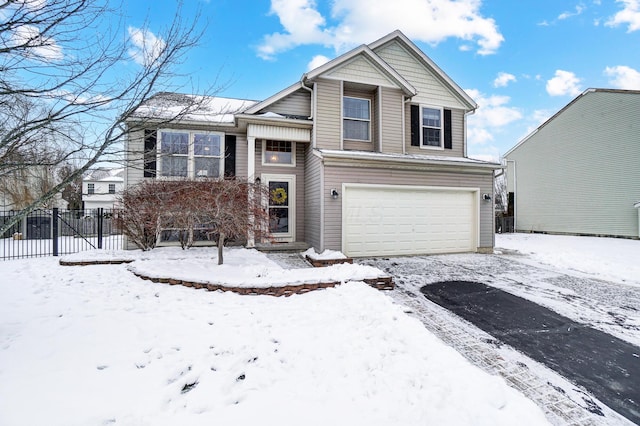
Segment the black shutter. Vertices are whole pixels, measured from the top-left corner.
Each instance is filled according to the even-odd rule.
[[[144,177],[156,177],[156,162],[157,130],[145,129],[144,132],[144,160],[143,158],[144,166]]]
[[[411,146],[420,146],[420,107],[417,105],[411,105],[411,115],[410,119],[411,131]]]
[[[236,177],[236,135],[225,135],[225,152],[224,173],[224,177]]]
[[[444,149],[452,149],[452,129],[451,110],[447,109],[444,109]]]

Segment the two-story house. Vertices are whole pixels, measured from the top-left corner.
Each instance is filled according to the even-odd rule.
[[[204,99],[201,109],[167,125],[153,126],[154,119],[178,106],[185,95],[161,93],[137,113],[147,128],[130,132],[126,151],[129,155],[125,178],[126,185],[133,185],[145,179],[231,175],[255,181],[259,179],[274,195],[269,202],[270,231],[277,242],[306,242],[320,252],[326,249],[339,250],[350,256],[398,255],[490,251],[494,246],[493,204],[492,200],[494,171],[501,165],[471,159],[466,156],[466,117],[477,108],[475,102],[405,35],[396,31],[370,44],[361,46],[303,75],[299,81],[261,102],[222,98]]]
[[[118,201],[117,197],[122,193],[124,186],[124,168],[97,168],[88,171],[83,178],[82,187],[82,198],[84,209],[95,209],[99,208],[108,209],[112,209],[117,206]]]

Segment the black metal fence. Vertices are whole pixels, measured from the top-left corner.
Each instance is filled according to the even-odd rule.
[[[0,260],[46,256],[56,256],[96,249],[123,249],[123,235],[116,223],[119,210],[107,209],[65,210],[55,208],[36,210],[30,213],[0,236]],[[14,211],[0,212],[0,226],[9,221],[20,212]]]

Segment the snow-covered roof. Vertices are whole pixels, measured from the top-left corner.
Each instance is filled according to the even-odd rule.
[[[240,113],[257,103],[257,101],[233,98],[191,95],[175,93],[162,92],[155,95],[133,113],[132,118],[167,120],[179,119],[181,121],[193,121],[213,123],[234,123],[234,114]]]
[[[83,180],[88,181],[97,181],[122,182],[124,179],[124,168],[99,168],[88,170],[86,174],[84,175]]]

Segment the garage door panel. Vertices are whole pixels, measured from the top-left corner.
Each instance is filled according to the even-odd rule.
[[[416,189],[404,187],[347,186],[344,192],[343,218],[344,250],[348,256],[402,255],[475,251],[475,236],[477,224],[475,201],[475,194],[471,191],[431,189]]]

